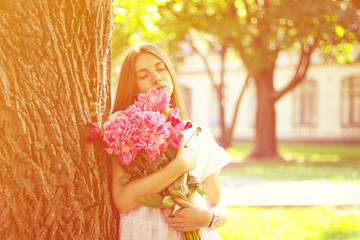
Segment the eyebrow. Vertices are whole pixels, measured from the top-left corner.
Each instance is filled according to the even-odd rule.
[[[161,64],[162,64],[166,67],[165,63],[160,60],[157,62],[156,62],[154,66],[156,67]],[[136,71],[136,73],[138,73],[142,71],[146,71],[148,69],[145,68],[143,68]]]

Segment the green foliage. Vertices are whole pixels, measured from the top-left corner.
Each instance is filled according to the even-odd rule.
[[[158,42],[158,39],[164,39],[164,33],[160,31],[156,24],[161,18],[160,14],[158,12],[158,6],[162,5],[167,1],[157,0],[115,0],[113,3],[114,20],[112,54],[114,60],[118,59],[123,51],[131,46],[147,40],[152,39],[152,42]]]
[[[359,34],[356,30],[356,24],[359,20],[356,12],[356,8],[351,1],[331,1],[323,0],[314,2],[313,0],[263,1],[242,0],[226,1],[205,0],[181,1],[172,0],[159,8],[162,18],[159,22],[163,30],[174,35],[183,36],[187,34],[193,35],[195,30],[210,38],[213,45],[228,45],[235,49],[244,62],[250,74],[260,70],[275,62],[278,52],[294,47],[299,49],[302,44],[308,44],[315,48],[322,48],[324,53],[336,57],[343,62],[352,61],[353,43],[359,39]],[[169,40],[177,41],[185,38],[177,37]],[[170,25],[170,32],[165,28]]]
[[[163,199],[161,195],[159,194],[151,194],[153,195],[149,195],[143,196],[139,198],[139,202],[143,205],[152,208],[164,208],[163,201]]]
[[[352,62],[353,58],[354,43],[359,41],[359,30],[358,32],[359,18],[356,11],[359,7],[354,1],[326,0],[315,1],[311,0],[291,0],[285,1],[273,0],[269,1],[237,0],[191,0],[187,1],[169,0],[116,0],[113,5],[114,15],[113,48],[113,59],[117,58],[123,50],[134,44],[144,41],[149,41],[163,45],[176,58],[182,57],[181,52],[180,42],[186,41],[190,38],[194,38],[201,42],[205,40],[212,45],[213,50],[218,51],[222,50],[221,46],[226,46],[234,48],[247,67],[250,74],[259,71],[275,62],[279,51],[283,51],[293,47],[300,49],[301,44],[309,44],[314,48],[321,48],[323,53],[336,59],[340,62]]]
[[[220,172],[222,176],[232,176],[256,178],[277,179],[327,179],[341,181],[360,181],[360,154],[358,145],[330,144],[307,144],[285,143],[280,143],[278,147],[281,154],[285,159],[285,161],[274,161],[270,162],[258,161],[243,161],[251,149],[251,143],[238,143],[232,148],[227,149],[228,153],[232,156],[234,162]]]
[[[222,227],[217,230],[224,240],[279,240],[333,240],[337,239],[346,240],[360,240],[360,234],[359,224],[360,220],[360,210],[359,206],[336,207],[332,206],[316,206],[312,207],[301,207],[288,208],[278,207],[270,208],[248,207],[229,207],[229,218],[227,223]]]

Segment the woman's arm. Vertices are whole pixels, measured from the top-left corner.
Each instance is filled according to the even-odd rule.
[[[225,205],[221,204],[221,186],[219,174],[218,172],[215,172],[206,178],[203,184],[206,191],[207,191],[208,197],[208,202],[209,210],[212,216],[214,215],[212,214],[217,214],[220,218],[219,220],[214,227],[216,228],[221,226],[225,224],[228,218],[228,213],[227,208]]]
[[[125,213],[141,204],[138,199],[142,196],[158,193],[162,191],[177,179],[181,174],[194,168],[196,161],[196,157],[192,149],[180,147],[176,157],[167,165],[163,168],[149,175],[139,179],[137,179],[128,183],[121,187],[119,183],[119,178],[125,174],[117,159],[112,159],[112,194],[115,206],[121,213]]]
[[[205,179],[202,184],[206,191],[208,196],[208,203],[209,209],[203,209],[193,205],[181,199],[176,199],[175,201],[184,208],[176,212],[173,217],[169,216],[166,220],[171,228],[177,231],[184,232],[193,231],[203,227],[208,227],[213,216],[214,211],[219,214],[220,220],[216,226],[217,227],[221,226],[226,222],[228,217],[228,213],[226,207],[220,205],[220,180],[218,172],[214,172]]]

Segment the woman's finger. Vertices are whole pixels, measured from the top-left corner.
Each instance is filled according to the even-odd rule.
[[[165,217],[169,217],[171,215],[172,211],[171,209],[163,209],[162,211],[165,215]]]
[[[174,195],[174,199],[176,203],[180,205],[180,206],[185,208],[192,207],[192,204],[187,201],[184,200],[175,196]]]

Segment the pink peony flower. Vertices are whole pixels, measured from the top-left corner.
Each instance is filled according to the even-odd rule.
[[[107,147],[105,149],[109,154],[113,153],[120,156],[120,162],[124,164],[129,164],[134,158],[130,152],[134,143],[133,139],[131,139],[132,131],[133,133],[131,126],[131,122],[127,115],[126,111],[122,111],[116,115],[112,120],[105,123],[104,126],[103,140],[107,143]],[[131,160],[128,159],[131,157]]]
[[[157,111],[142,111],[138,105],[131,105],[129,108],[116,115],[112,120],[104,124],[104,140],[108,145],[106,149],[109,154],[114,153],[120,156],[119,159],[121,163],[127,165],[136,158],[139,152],[143,152],[147,155],[150,162],[155,161],[157,155],[161,154],[162,152],[166,152],[167,147],[166,140],[170,135],[170,123],[166,122],[166,116]]]
[[[135,101],[135,105],[139,106],[142,110],[149,111],[159,111],[161,114],[165,109],[169,108],[170,97],[166,91],[162,89],[151,88],[147,93],[143,93],[139,95],[136,102]]]
[[[87,138],[87,142],[90,143],[95,142],[100,138],[101,134],[101,130],[99,126],[96,124],[91,122],[88,124],[90,128],[89,130],[89,134]]]
[[[189,122],[188,121],[185,125],[184,122],[179,118],[174,117],[176,116],[171,116],[171,121],[170,119],[171,124],[170,131],[171,131],[170,142],[171,146],[175,148],[179,148],[180,147],[180,143],[179,136],[178,136],[181,132],[182,131],[192,127],[192,124]]]
[[[179,116],[179,109],[177,108],[170,108],[168,114],[168,121],[172,119],[172,117],[178,118]]]
[[[166,123],[166,116],[157,111],[143,111],[141,115],[139,115],[140,118],[135,120],[138,124],[133,125],[133,138],[135,142],[134,148],[147,154],[150,162],[155,161],[157,155],[161,153],[160,149],[163,150],[165,149],[166,140],[170,135],[170,123]]]
[[[191,127],[191,123],[185,123],[179,118],[179,108],[169,108],[170,96],[162,89],[151,88],[147,93],[139,94],[137,101],[125,110],[112,115],[111,119],[104,124],[103,136],[101,138],[101,129],[95,124],[89,124],[90,128],[90,138],[97,139],[109,154],[114,154],[118,155],[121,164],[128,165],[137,157],[139,153],[145,153],[150,163],[156,161],[156,156],[166,152],[168,147],[168,141],[175,148],[180,148],[180,143],[179,136],[182,130],[186,129]],[[168,108],[168,117],[163,113]]]
[[[171,146],[175,148],[179,148],[180,146],[180,141],[177,135],[176,134],[172,134],[170,137],[170,142]]]

